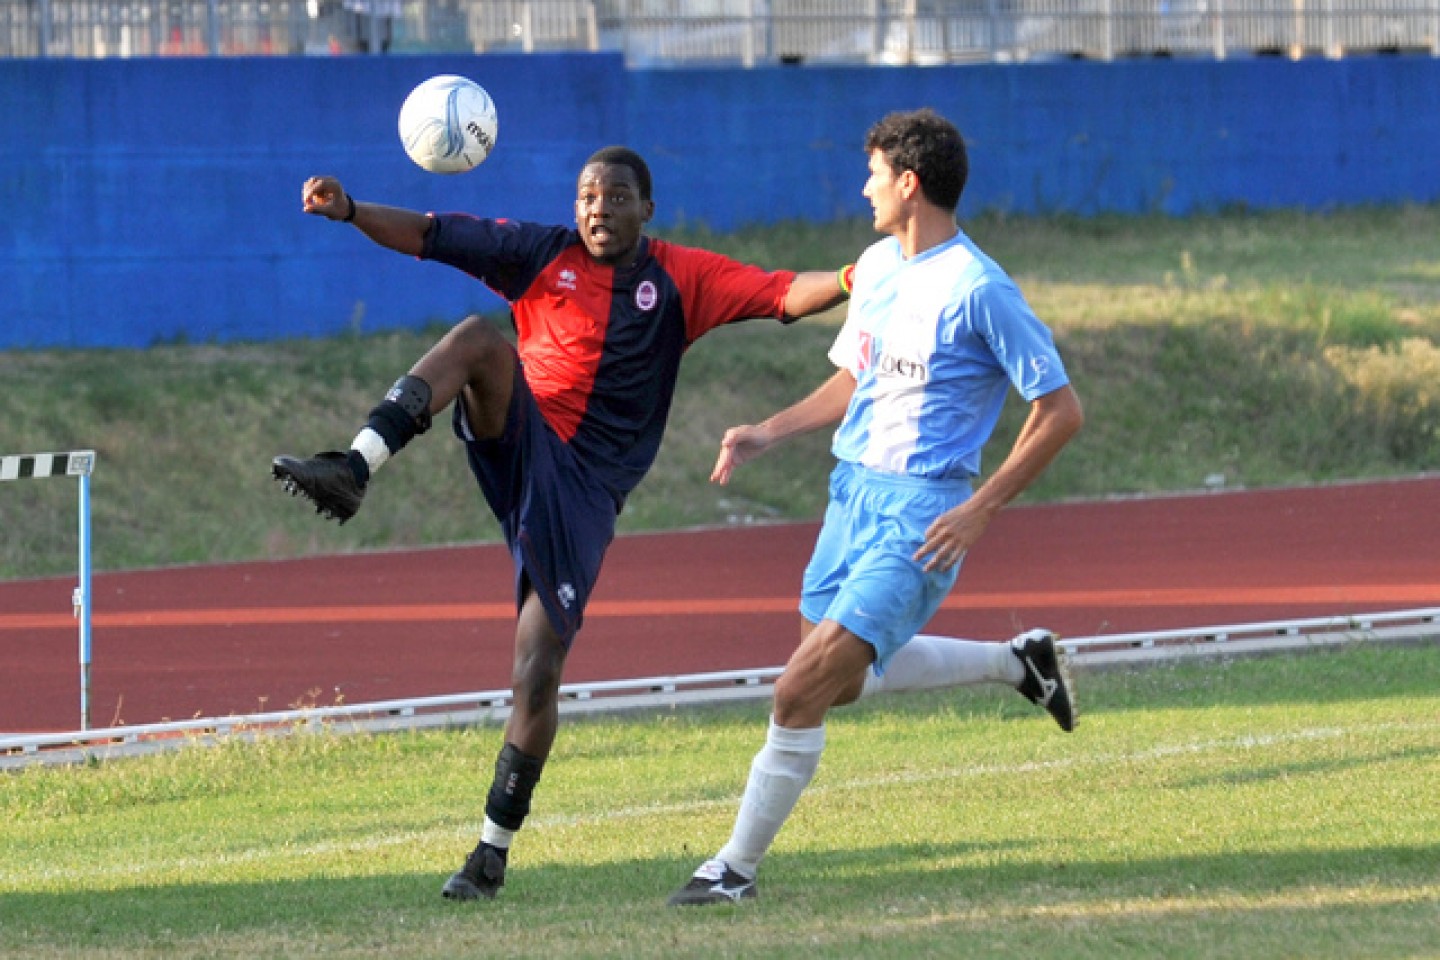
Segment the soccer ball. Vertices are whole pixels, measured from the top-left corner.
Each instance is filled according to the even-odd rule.
[[[429,172],[447,174],[460,173],[471,169],[486,159],[495,146],[498,122],[494,102],[483,88],[469,79],[454,75],[439,75],[424,81],[413,89],[402,104],[398,121],[399,133],[405,152],[418,165]]]

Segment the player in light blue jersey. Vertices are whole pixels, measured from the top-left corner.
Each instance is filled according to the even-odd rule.
[[[996,514],[1037,478],[1081,427],[1084,415],[1049,330],[1035,315],[1009,276],[956,226],[956,212],[969,170],[964,140],[953,124],[928,109],[886,116],[866,134],[870,174],[864,189],[883,239],[867,249],[841,283],[854,279],[848,317],[829,355],[839,370],[810,396],[760,423],[727,431],[712,479],[725,484],[735,468],[795,435],[836,424],[829,506],[802,586],[802,641],[775,685],[773,713],[765,745],[755,757],[730,840],[669,900],[672,905],[727,903],[755,897],[757,867],[819,765],[828,709],[877,691],[1005,681],[1048,711],[1065,731],[1075,728],[1074,702],[1054,634],[1041,628],[1000,643],[917,635],[954,584],[961,562]],[[981,455],[1012,385],[1029,405],[1029,414],[1008,456],[991,477],[972,493]]]

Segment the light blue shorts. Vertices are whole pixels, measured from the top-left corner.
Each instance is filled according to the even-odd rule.
[[[927,480],[878,472],[843,460],[831,474],[829,506],[803,581],[800,609],[802,616],[815,624],[827,619],[837,623],[875,647],[877,675],[892,655],[926,625],[954,584],[961,564],[946,571],[927,572],[913,557],[925,540],[925,532],[938,516],[969,499],[971,489],[968,481]]]

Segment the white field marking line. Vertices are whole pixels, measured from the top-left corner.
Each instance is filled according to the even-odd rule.
[[[1157,746],[1145,750],[1116,752],[1011,764],[976,765],[833,781],[807,788],[807,797],[883,787],[977,777],[1020,774],[1155,760],[1168,757],[1228,750],[1247,750],[1297,743],[1390,733],[1440,730],[1440,720],[1308,728],[1282,733]],[[341,854],[355,854],[407,845],[462,841],[467,847],[478,832],[478,822],[474,828],[436,827],[350,841],[326,840],[308,844],[213,853],[202,857],[160,858],[99,863],[90,862],[81,867],[44,867],[26,872],[14,871],[0,883],[0,891],[21,889],[14,881],[21,875],[33,881],[71,881],[89,878],[139,876],[160,873],[213,871],[217,865],[284,861]],[[627,807],[594,813],[541,815],[529,818],[527,829],[587,826],[646,817],[681,815],[718,808],[736,808],[742,784],[738,780],[733,797]]]
[[[855,778],[813,784],[805,789],[806,796],[978,777],[1021,774],[1122,763],[1143,762],[1177,756],[1232,749],[1248,750],[1294,743],[1339,739],[1346,736],[1432,730],[1440,730],[1440,720],[1409,722],[1391,722],[1353,727],[1321,727],[1267,735],[1250,735],[1222,740],[1160,746],[1140,751],[1100,754],[1009,764],[978,765],[899,773],[867,778]],[[531,818],[531,823],[538,826],[572,826],[649,816],[681,815],[718,806],[738,807],[743,782],[737,782],[735,795],[719,800],[704,800],[621,809],[598,814],[572,815],[547,815]]]
[[[193,873],[199,875],[223,865],[286,861],[339,854],[355,854],[413,844],[454,840],[467,845],[459,854],[468,853],[478,828],[434,827],[428,829],[407,831],[355,841],[327,840],[301,845],[288,844],[279,848],[255,848],[232,851],[218,851],[209,855],[169,858],[133,859],[124,863],[95,864],[84,867],[62,866],[29,871],[26,876],[37,880],[62,882],[101,877],[149,877],[153,883],[156,876],[173,873]],[[22,889],[15,881],[19,871],[14,871],[0,882],[0,892],[15,892]]]

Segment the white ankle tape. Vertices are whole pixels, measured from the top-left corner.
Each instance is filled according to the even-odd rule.
[[[383,438],[379,433],[367,426],[360,431],[352,442],[351,448],[359,452],[365,460],[372,473],[380,467],[390,457],[390,451]]]
[[[496,824],[487,816],[482,826],[481,841],[500,849],[508,849],[511,845],[517,831],[505,829]]]

